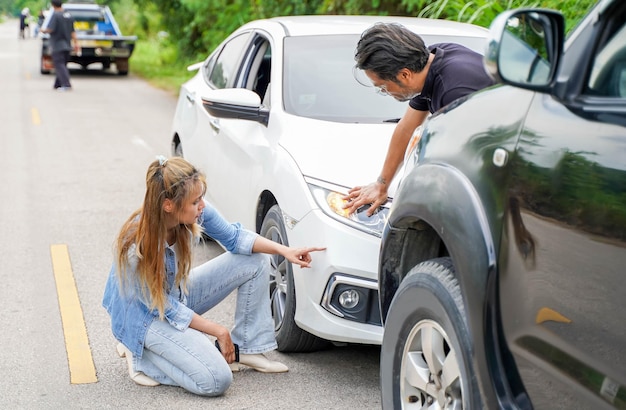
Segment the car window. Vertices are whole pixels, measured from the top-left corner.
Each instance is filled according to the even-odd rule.
[[[210,76],[211,76],[214,65],[215,67],[215,62],[217,59],[218,54],[219,56],[219,52],[216,52],[210,56],[204,63],[202,68],[203,76],[205,80],[208,84],[211,84]]]
[[[87,34],[94,34],[98,32],[107,32],[107,29],[112,30],[109,23],[105,17],[105,14],[102,9],[72,9],[68,10],[74,19],[74,29],[78,32],[83,32]]]
[[[240,75],[241,79],[238,82],[238,86],[254,91],[258,94],[262,101],[265,99],[266,92],[269,86],[271,70],[271,47],[268,39],[258,34],[255,39],[250,43],[252,44],[244,60]]]
[[[587,93],[596,96],[626,98],[626,24],[624,22],[609,38],[599,50],[595,57],[590,76],[588,86]]]
[[[248,42],[249,33],[244,33],[229,40],[224,46],[215,61],[215,63],[211,68],[209,76],[209,83],[216,88],[221,89],[231,85],[237,74],[238,63],[243,53],[244,48]]]

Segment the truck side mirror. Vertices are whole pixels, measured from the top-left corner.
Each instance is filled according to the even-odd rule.
[[[502,82],[526,88],[538,90],[545,90],[549,88],[554,80],[563,49],[564,27],[564,19],[560,13],[548,10],[519,9],[503,13],[495,19],[490,28],[490,34],[484,60],[486,69],[493,77]]]

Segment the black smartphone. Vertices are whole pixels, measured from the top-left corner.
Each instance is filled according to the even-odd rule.
[[[235,361],[238,362],[239,362],[240,357],[239,354],[239,348],[238,344],[234,344],[235,354]],[[217,349],[217,350],[221,352],[220,346],[218,341],[216,339],[215,341],[215,345]]]

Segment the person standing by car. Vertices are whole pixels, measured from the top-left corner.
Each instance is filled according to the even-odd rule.
[[[19,38],[24,39],[29,36],[30,32],[29,31],[29,27],[30,11],[28,7],[26,7],[21,11],[20,15]]]
[[[114,263],[107,282],[102,304],[110,314],[114,336],[119,340],[118,353],[127,359],[131,379],[140,385],[153,386],[160,384],[180,386],[197,395],[215,396],[223,394],[232,382],[232,373],[242,364],[261,372],[274,373],[289,371],[283,363],[269,360],[262,354],[277,348],[269,296],[270,259],[267,254],[280,254],[290,262],[305,268],[311,264],[311,253],[325,248],[291,248],[272,241],[242,228],[238,223],[230,224],[211,206],[203,201],[206,190],[205,176],[181,156],[168,159],[159,156],[149,167],[146,178],[146,191],[143,206],[129,217],[118,236]],[[192,243],[202,232],[221,243],[228,251],[191,270]],[[232,331],[201,316],[229,295],[233,290],[237,290],[235,321]],[[209,335],[217,338],[215,347],[209,339]],[[241,353],[236,364],[236,345]]]
[[[43,10],[40,10],[39,14],[38,15],[37,22],[35,27],[34,36],[37,37],[45,19],[45,15]]]
[[[62,5],[62,0],[51,0],[54,12],[46,28],[41,30],[41,32],[50,34],[50,43],[52,50],[52,58],[56,73],[54,89],[61,91],[68,91],[72,89],[71,86],[69,72],[67,65],[72,48],[78,53],[80,49],[74,29],[74,20],[70,13],[63,10]]]
[[[429,114],[434,112],[457,99],[494,84],[493,80],[484,69],[481,55],[461,45],[452,43],[438,43],[427,47],[420,36],[397,23],[377,23],[362,34],[355,53],[356,67],[364,72],[379,93],[392,96],[399,101],[409,101],[409,106],[397,125],[391,138],[383,168],[376,182],[367,185],[352,188],[344,199],[350,201],[344,206],[351,214],[363,205],[372,204],[367,215],[372,215],[387,199],[388,184],[393,178],[402,162],[407,145],[415,129],[422,124]]]

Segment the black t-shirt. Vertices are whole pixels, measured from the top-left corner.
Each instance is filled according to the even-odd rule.
[[[494,84],[493,80],[487,73],[483,65],[483,56],[461,45],[452,43],[439,43],[429,46],[430,51],[435,55],[428,72],[421,94],[411,99],[408,104],[415,110],[435,112],[446,105],[459,98]]]
[[[50,20],[47,28],[51,30],[50,35],[50,44],[53,52],[68,51],[72,49],[71,40],[71,33],[74,32],[74,20],[70,13],[66,11],[55,11]]]

